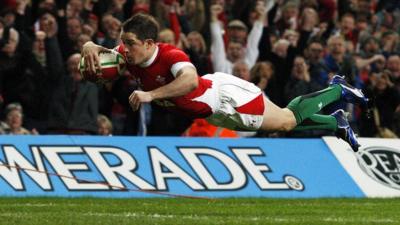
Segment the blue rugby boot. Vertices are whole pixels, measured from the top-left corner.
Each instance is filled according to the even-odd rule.
[[[331,114],[331,115],[335,117],[337,121],[338,127],[335,133],[337,137],[342,139],[348,143],[351,147],[354,152],[357,152],[360,146],[354,133],[348,122],[346,115],[346,113],[341,109],[340,109]]]
[[[354,87],[347,83],[345,79],[345,76],[335,75],[330,82],[329,85],[340,85],[342,88],[341,95],[341,99],[349,103],[358,104],[359,104],[365,107],[369,107],[369,103],[368,105],[369,100],[362,92],[361,90]]]

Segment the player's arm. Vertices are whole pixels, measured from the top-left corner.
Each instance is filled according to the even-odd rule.
[[[90,72],[89,74],[97,75],[96,74],[96,68],[100,69],[100,64],[99,53],[102,52],[107,52],[111,51],[111,50],[104,47],[96,44],[91,41],[87,41],[83,46],[81,56],[84,57],[85,63],[85,69]]]
[[[148,92],[140,91],[135,91],[131,94],[129,98],[129,102],[133,110],[135,111],[139,109],[141,103],[151,102],[151,101],[155,100],[171,98],[182,96],[192,91],[197,88],[198,84],[197,71],[193,66],[186,66],[181,69],[178,72],[175,80],[166,85],[153,90]]]

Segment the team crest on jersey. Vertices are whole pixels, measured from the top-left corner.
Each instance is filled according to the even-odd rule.
[[[165,79],[166,78],[160,75],[158,75],[155,80],[159,83],[161,84],[165,84],[166,83]]]

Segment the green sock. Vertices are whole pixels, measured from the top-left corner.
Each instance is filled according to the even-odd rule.
[[[336,131],[337,129],[337,121],[335,117],[330,115],[324,115],[316,114],[312,115],[306,119],[300,124],[293,129],[298,131],[301,130],[320,129]]]
[[[308,118],[312,115],[318,112],[327,105],[340,99],[342,87],[339,85],[333,85],[320,91],[297,97],[290,102],[286,107],[293,112],[296,119],[297,124],[301,124],[304,120]]]

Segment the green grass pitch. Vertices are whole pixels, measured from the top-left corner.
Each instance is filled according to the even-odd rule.
[[[400,224],[400,199],[267,199],[259,198],[200,200],[173,198],[128,199],[70,198],[20,198],[2,197],[0,201],[0,224],[31,225],[79,225],[102,224],[118,225],[137,224],[141,225],[154,224],[193,225],[227,224],[232,225],[241,224],[245,225],[256,224],[284,224],[307,225],[316,224],[320,225],[327,224],[352,224],[356,225],[377,224]]]

